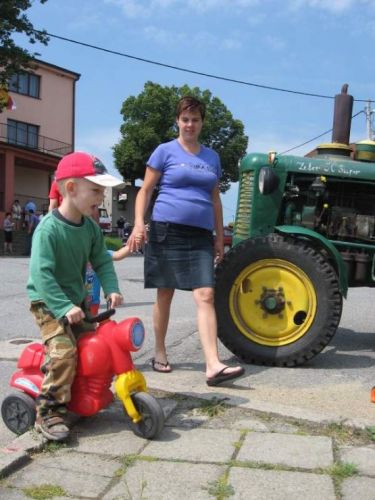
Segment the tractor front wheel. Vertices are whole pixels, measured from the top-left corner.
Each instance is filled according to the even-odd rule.
[[[308,242],[275,234],[259,237],[246,240],[231,249],[217,268],[216,275],[215,305],[218,319],[218,336],[225,346],[245,362],[274,366],[294,366],[302,364],[317,354],[330,342],[336,331],[341,317],[342,301],[337,276],[335,271],[324,255],[309,246]]]

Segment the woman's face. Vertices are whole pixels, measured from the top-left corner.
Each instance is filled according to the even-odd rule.
[[[179,129],[179,137],[183,139],[186,142],[197,142],[200,133],[203,125],[203,122],[199,111],[190,111],[186,110],[181,113],[176,122]]]

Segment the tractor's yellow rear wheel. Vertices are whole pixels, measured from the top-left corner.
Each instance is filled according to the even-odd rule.
[[[215,305],[218,319],[219,337],[226,347],[246,362],[282,366],[293,366],[301,364],[321,351],[329,342],[335,333],[340,320],[342,308],[342,300],[335,271],[325,257],[316,251],[305,242],[272,234],[266,237],[249,239],[231,249],[216,271]]]

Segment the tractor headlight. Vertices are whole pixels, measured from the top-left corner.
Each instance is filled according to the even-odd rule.
[[[271,193],[277,189],[279,182],[279,178],[271,167],[262,167],[259,172],[258,182],[259,190],[263,195],[267,195]]]

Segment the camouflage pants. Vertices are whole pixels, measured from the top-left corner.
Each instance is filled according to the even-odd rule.
[[[71,400],[71,387],[76,372],[77,352],[76,342],[80,334],[89,330],[93,330],[93,326],[83,321],[74,325],[66,325],[60,320],[56,319],[43,302],[39,301],[37,302],[32,302],[30,309],[40,329],[42,338],[46,351],[46,355],[41,369],[44,374],[44,379],[42,383],[40,395],[36,398],[37,413],[39,416],[66,413],[66,404]]]

